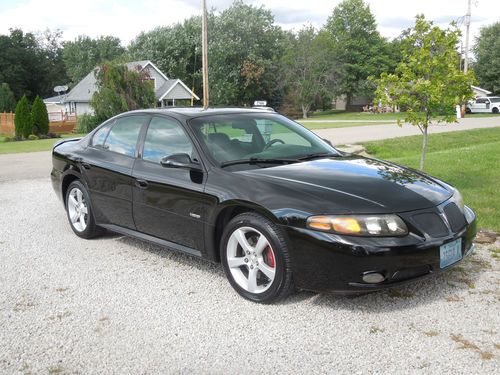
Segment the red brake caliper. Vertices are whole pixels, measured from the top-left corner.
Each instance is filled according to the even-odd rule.
[[[265,260],[268,265],[272,268],[276,267],[275,266],[275,260],[273,252],[271,248],[269,246],[266,250],[265,255]]]

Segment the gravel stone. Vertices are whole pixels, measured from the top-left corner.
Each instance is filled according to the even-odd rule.
[[[500,283],[498,257],[499,242],[478,246],[476,253],[450,272],[402,288],[352,298],[301,291],[278,305],[261,305],[245,301],[234,292],[225,278],[221,266],[163,249],[154,245],[111,233],[95,240],[84,240],[75,236],[70,228],[62,205],[53,192],[48,178],[31,180],[0,182],[0,373],[81,373],[85,374],[208,373],[431,373],[475,374],[500,373]]]

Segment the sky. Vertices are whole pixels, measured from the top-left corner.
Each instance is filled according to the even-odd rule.
[[[60,29],[63,33],[63,40],[72,40],[83,34],[94,37],[102,35],[111,35],[119,37],[125,46],[142,31],[147,31],[159,26],[171,25],[194,15],[200,14],[200,0],[0,0],[0,34],[7,34],[10,28],[20,28],[25,31],[42,31],[48,28],[52,30]],[[386,38],[396,38],[402,31],[413,24],[415,15],[422,13],[437,24],[444,27],[454,20],[458,20],[465,15],[467,8],[467,0],[366,0],[376,18],[379,32]],[[283,0],[245,0],[245,3],[264,6],[272,11],[278,24],[286,29],[298,29],[304,25],[310,24],[321,28],[340,0],[309,0],[305,1]],[[479,33],[480,27],[500,21],[500,6],[498,0],[472,0],[471,44]],[[231,4],[233,0],[207,0],[208,8],[213,8],[221,12]]]

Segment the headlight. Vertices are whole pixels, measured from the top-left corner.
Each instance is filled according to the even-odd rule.
[[[350,216],[344,215],[330,215],[328,216],[312,216],[307,219],[307,227],[310,229],[334,233],[361,236],[403,236],[409,233],[406,225],[400,217],[396,215],[354,215]]]
[[[455,202],[462,212],[464,212],[464,201],[462,196],[460,192],[456,189],[455,190],[453,196],[453,198]]]

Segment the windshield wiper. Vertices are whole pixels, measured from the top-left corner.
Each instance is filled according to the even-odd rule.
[[[329,152],[323,152],[319,153],[313,153],[305,155],[301,157],[300,157],[296,159],[301,161],[305,160],[310,160],[315,158],[326,157],[338,157],[342,155],[338,154],[333,154]]]
[[[257,164],[261,163],[280,164],[285,164],[294,163],[298,162],[298,159],[276,158],[255,158],[254,157],[247,159],[243,159],[225,162],[221,164],[221,168],[223,168],[229,166],[241,164]]]

